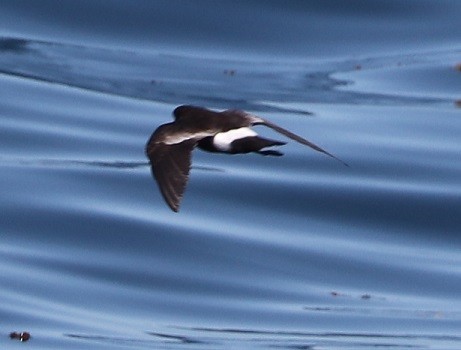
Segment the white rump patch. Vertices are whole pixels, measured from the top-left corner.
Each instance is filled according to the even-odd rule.
[[[237,139],[241,139],[246,137],[257,136],[257,133],[251,129],[247,127],[242,127],[242,128],[230,130],[226,132],[217,133],[214,137],[213,142],[214,146],[221,151],[230,151],[230,144]]]

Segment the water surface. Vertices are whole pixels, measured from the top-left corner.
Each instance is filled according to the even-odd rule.
[[[461,345],[461,202],[460,123],[461,73],[455,68],[461,61],[460,25],[457,16],[461,5],[455,1],[396,1],[248,2],[48,1],[4,1],[0,15],[0,298],[0,348],[20,346],[8,333],[27,331],[33,335],[26,346],[36,349],[229,349],[345,349],[406,348],[459,349]],[[291,141],[282,149],[284,157],[230,156],[195,151],[189,184],[179,213],[172,213],[161,198],[144,155],[144,145],[156,127],[171,120],[171,110],[185,102],[218,109],[243,108],[296,132],[349,163],[349,167]],[[258,133],[285,140],[273,132],[257,126]]]

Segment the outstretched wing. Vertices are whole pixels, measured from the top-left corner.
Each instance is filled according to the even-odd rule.
[[[173,144],[168,144],[161,142],[157,142],[151,139],[146,147],[146,153],[150,161],[152,173],[166,202],[173,211],[178,212],[181,200],[186,189],[191,163],[191,159],[192,151],[196,144],[196,140],[192,139],[188,139],[179,143]]]
[[[323,153],[337,160],[342,163],[346,166],[350,166],[343,161],[332,154],[313,143],[277,125],[262,118],[256,117],[255,124],[261,124],[267,126],[276,131],[288,137],[319,152]]]

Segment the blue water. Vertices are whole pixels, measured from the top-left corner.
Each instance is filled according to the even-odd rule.
[[[408,349],[461,349],[461,72],[456,67],[461,61],[461,2],[433,0],[413,1],[112,1],[2,0],[0,14],[0,348],[61,349]],[[143,147],[155,128],[171,120],[171,110],[185,102],[217,109],[242,108],[297,132],[349,163],[349,167],[291,141],[283,147],[284,157],[230,156],[195,151],[189,184],[179,213],[173,213],[164,202],[151,175]],[[12,332],[30,331],[31,339],[25,345],[7,336]],[[284,138],[258,126],[257,131],[267,137]]]

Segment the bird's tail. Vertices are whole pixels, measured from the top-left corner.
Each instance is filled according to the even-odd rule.
[[[287,130],[283,128],[264,119],[258,117],[254,124],[259,124],[264,125],[282,134],[291,139],[309,147],[317,151],[325,154],[337,160],[346,166],[350,167],[348,164],[332,154],[313,143]]]

